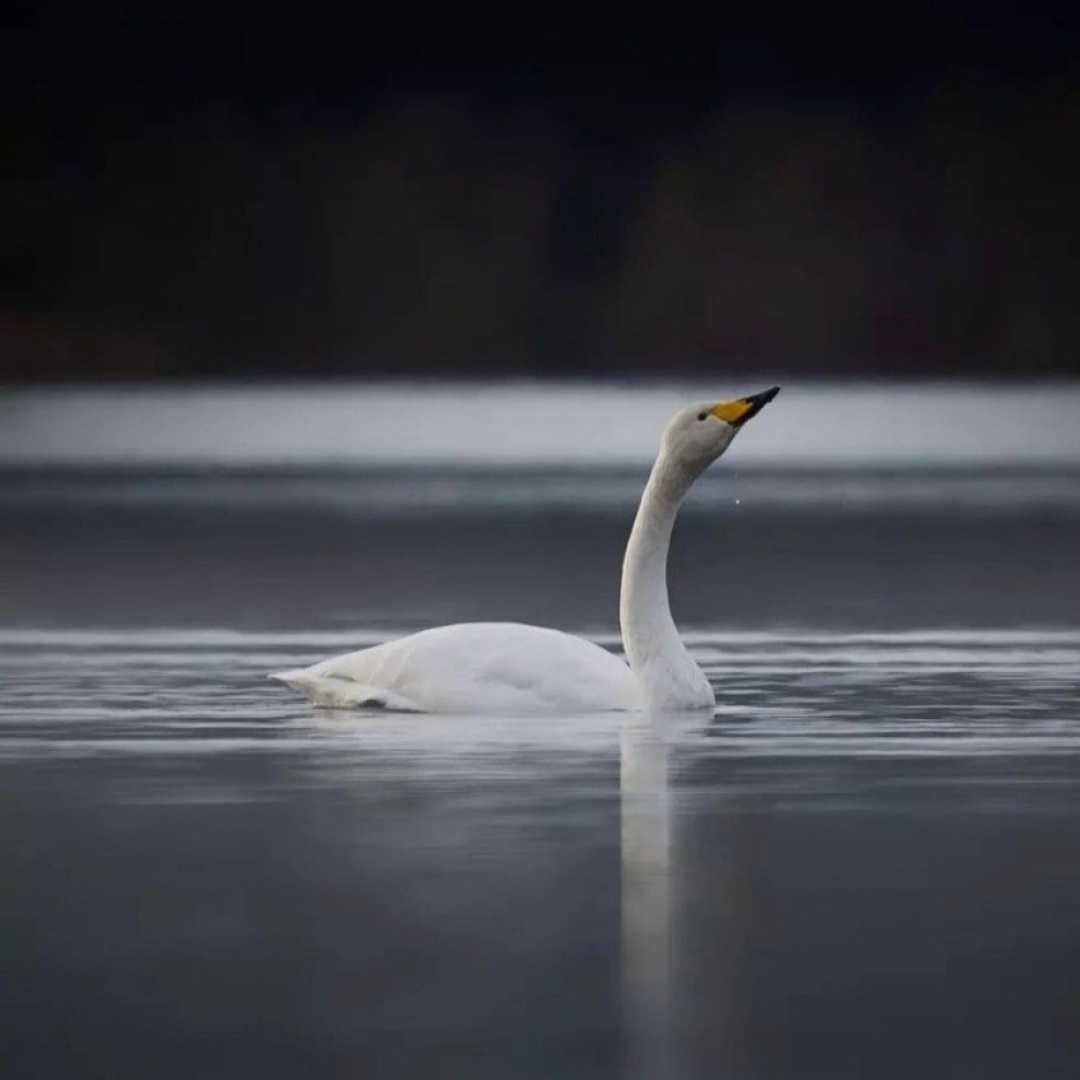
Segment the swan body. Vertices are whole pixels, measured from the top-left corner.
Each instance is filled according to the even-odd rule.
[[[327,659],[310,667],[274,676],[321,704],[336,706],[363,706],[426,712],[490,712],[591,711],[636,708],[640,702],[637,681],[625,662],[593,642],[551,629],[512,623],[470,623],[433,628],[369,648]]]
[[[269,677],[300,692],[316,705],[427,712],[584,712],[633,709],[684,710],[712,708],[716,702],[709,682],[680,640],[669,607],[666,573],[670,538],[680,504],[696,477],[726,449],[741,426],[779,392],[775,387],[760,394],[720,404],[696,404],[679,411],[666,428],[631,531],[624,560],[620,596],[620,623],[627,662],[594,643],[556,630],[511,623],[472,623],[438,627]]]

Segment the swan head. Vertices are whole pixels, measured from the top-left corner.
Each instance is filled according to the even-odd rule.
[[[702,472],[725,451],[743,425],[779,394],[779,387],[775,386],[760,393],[724,402],[701,402],[683,408],[672,418],[662,436],[660,450],[661,458],[691,477],[695,477]]]

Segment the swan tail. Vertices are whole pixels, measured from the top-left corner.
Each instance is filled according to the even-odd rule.
[[[385,688],[375,687],[338,676],[314,673],[308,669],[296,669],[270,674],[268,678],[286,685],[302,694],[315,705],[330,708],[360,708],[407,712],[423,712],[422,708],[407,697]]]
[[[270,674],[266,677],[272,681],[276,681],[300,691],[315,678],[307,669],[294,669]]]

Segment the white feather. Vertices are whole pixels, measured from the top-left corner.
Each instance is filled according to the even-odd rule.
[[[319,704],[347,705],[350,687],[355,687],[355,697],[371,699],[364,704],[385,708],[441,712],[589,711],[636,708],[638,701],[638,685],[626,662],[594,643],[551,629],[508,623],[473,623],[434,628],[366,649],[326,659],[311,667],[272,676],[298,690]],[[376,686],[385,696],[385,701],[377,700]]]

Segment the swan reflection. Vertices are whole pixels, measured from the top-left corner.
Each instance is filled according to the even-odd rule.
[[[671,1076],[672,899],[669,768],[669,716],[645,713],[626,716],[621,732],[620,753],[621,835],[621,947],[623,1014],[627,1075],[654,1078]]]

